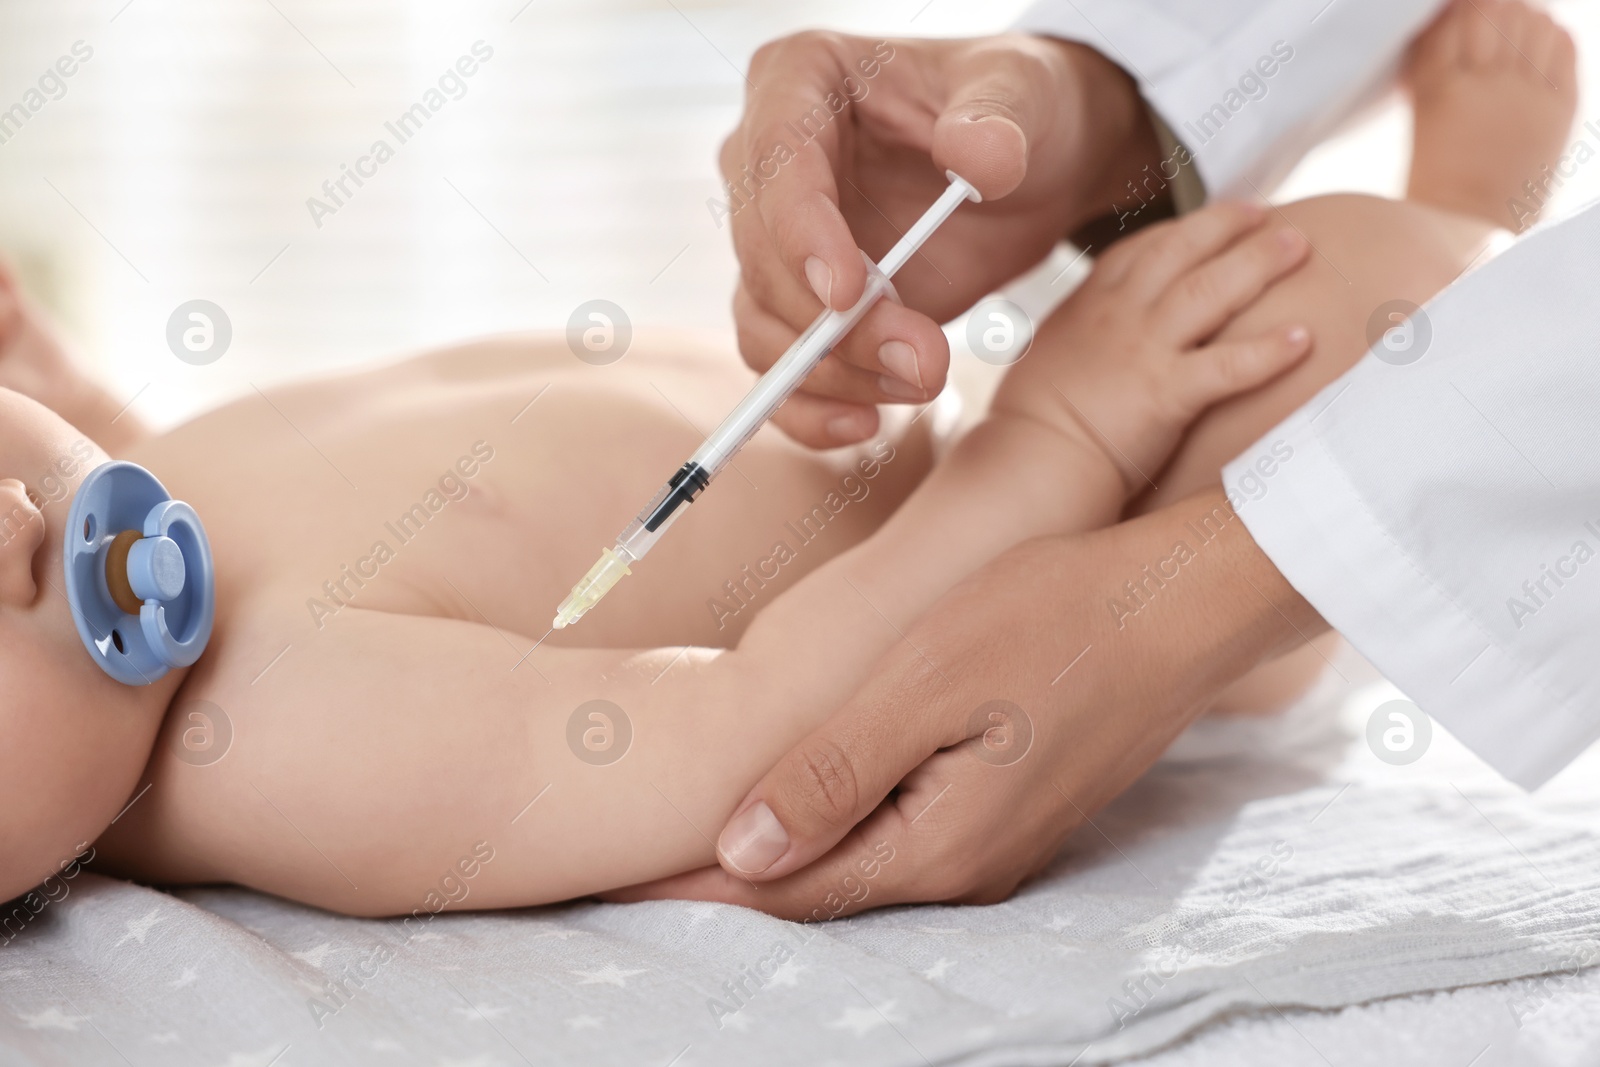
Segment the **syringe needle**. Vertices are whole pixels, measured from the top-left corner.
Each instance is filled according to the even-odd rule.
[[[628,564],[641,560],[665,530],[797,388],[824,357],[882,295],[894,292],[889,280],[962,202],[982,200],[975,188],[953,172],[945,172],[951,184],[877,264],[868,263],[868,281],[862,296],[851,308],[841,312],[826,308],[767,372],[617,539],[615,546],[604,550],[600,558],[559,606],[553,625],[558,630],[574,623],[604,597],[630,570]]]

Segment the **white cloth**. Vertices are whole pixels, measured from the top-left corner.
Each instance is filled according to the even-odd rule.
[[[1600,263],[1600,211],[1592,208],[1565,222],[1536,231],[1441,294],[1420,314],[1412,340],[1421,357],[1399,366],[1370,355],[1226,468],[1223,476],[1252,535],[1294,586],[1381,671],[1501,773],[1529,789],[1540,785],[1600,735],[1600,677],[1593,650],[1600,622],[1600,463],[1594,430],[1600,405],[1600,308],[1593,288]],[[1257,463],[1262,464],[1243,492],[1240,484]]]
[[[1416,363],[1401,366],[1369,358],[1226,468],[1224,481],[1235,488],[1257,462],[1275,471],[1261,500],[1245,500],[1240,514],[1263,551],[1336,629],[1495,768],[1524,787],[1537,787],[1600,736],[1600,676],[1589,653],[1600,610],[1600,457],[1592,432],[1600,386],[1593,364],[1600,339],[1592,282],[1600,265],[1600,213],[1592,211],[1533,236],[1438,298],[1425,311],[1432,344]],[[1089,43],[1133,73],[1147,99],[1192,151],[1210,190],[1232,194],[1263,187],[1391,70],[1400,49],[1440,5],[1428,0],[1043,0],[1025,15],[1019,28]],[[1282,42],[1294,57],[1247,86],[1238,79]],[[1272,449],[1291,450],[1294,459],[1282,463]]]
[[[670,902],[629,905],[583,903],[513,912],[443,915],[408,933],[398,922],[343,918],[237,888],[204,888],[168,894],[84,872],[0,951],[0,1062],[16,1066],[269,1067],[405,1063],[517,1067],[525,1062],[594,1065],[877,1064],[892,1067],[1100,1064],[1160,1049],[1220,1017],[1338,1008],[1386,997],[1544,975],[1552,994],[1505,991],[1501,1017],[1546,1027],[1584,1002],[1562,1002],[1576,955],[1600,956],[1600,886],[1592,860],[1600,846],[1600,775],[1528,798],[1462,766],[1442,739],[1411,769],[1378,764],[1359,740],[1345,753],[1339,745],[1394,690],[1383,684],[1348,697],[1332,671],[1311,700],[1325,718],[1343,706],[1347,725],[1322,751],[1251,750],[1213,763],[1158,767],[1078,834],[1042,879],[998,906],[895,908],[818,926],[799,926],[731,906]],[[1461,1067],[1478,1051],[1439,1047],[1438,1067]],[[1311,1039],[1330,1054],[1344,1048],[1319,1028]],[[1300,1047],[1277,1062],[1323,1062]],[[1385,1062],[1420,1062],[1421,1050]]]
[[[1135,78],[1143,95],[1193,156],[1207,188],[1215,196],[1249,196],[1267,190],[1356,107],[1389,82],[1402,48],[1442,5],[1443,0],[1061,0],[1041,0],[1025,12],[1015,29],[1085,43],[1118,64]]]

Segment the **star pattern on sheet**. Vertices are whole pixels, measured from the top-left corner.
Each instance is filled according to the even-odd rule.
[[[568,1027],[574,1031],[586,1029],[602,1029],[603,1018],[591,1015],[579,1015],[565,1020]]]
[[[621,969],[612,963],[594,971],[573,970],[569,972],[580,977],[579,985],[602,984],[614,985],[620,988],[626,988],[628,978],[646,973],[644,969]]]
[[[131,940],[143,944],[153,926],[164,920],[160,907],[152,909],[139,919],[126,921],[126,932],[121,939],[114,944],[114,948],[118,947]]]
[[[831,1029],[849,1030],[859,1039],[878,1027],[905,1020],[896,1015],[897,1000],[891,999],[878,1006],[852,1006],[845,1008],[839,1018],[824,1025]]]
[[[67,1031],[77,1031],[79,1023],[88,1021],[89,1016],[65,1014],[59,1007],[53,1006],[32,1015],[19,1012],[15,1013],[27,1029],[34,1030],[55,1029]]]
[[[779,964],[765,984],[767,986],[774,986],[797,987],[800,975],[806,972],[810,969],[802,966],[792,957]]]
[[[179,977],[168,984],[170,989],[180,989],[192,984],[198,979],[199,973],[195,967],[185,967]]]
[[[916,927],[917,932],[933,935],[948,935],[965,933],[966,929],[958,927],[945,927],[924,925]]]
[[[694,901],[686,903],[684,907],[690,918],[690,925],[697,925],[702,922],[719,917],[727,906],[714,902]]]
[[[1127,941],[1148,940],[1152,945],[1167,943],[1174,934],[1180,933],[1182,928],[1175,921],[1173,915],[1162,914],[1145,921],[1129,925],[1124,932],[1124,937]]]
[[[719,1017],[719,1029],[729,1029],[747,1033],[752,1024],[752,1019],[746,1014],[744,1009],[735,1012],[724,1014]]]
[[[921,974],[923,978],[930,981],[936,981],[941,979],[956,965],[956,961],[942,957]]]
[[[533,935],[532,940],[537,940],[545,938],[552,938],[561,940],[565,940],[583,935],[587,931],[573,930],[552,930],[543,932]]]
[[[179,1043],[181,1040],[180,1035],[173,1031],[166,1031],[159,1033],[149,1035],[148,1040],[156,1044],[167,1045]]]
[[[404,1052],[406,1048],[398,1042],[388,1037],[380,1037],[369,1041],[369,1047],[376,1051],[391,1052]]]
[[[1053,913],[1050,920],[1045,927],[1052,932],[1058,934],[1076,924],[1076,918],[1071,915]]]
[[[324,961],[332,947],[331,942],[324,942],[319,945],[303,951],[288,953],[292,957],[298,959],[315,968],[322,969]]]

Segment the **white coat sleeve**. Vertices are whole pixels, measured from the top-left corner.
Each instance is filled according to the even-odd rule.
[[[1224,487],[1255,540],[1286,577],[1329,622],[1422,708],[1502,774],[1528,789],[1539,786],[1600,736],[1600,294],[1600,207],[1533,232],[1488,264],[1453,284],[1405,324],[1378,338],[1364,360],[1224,469]]]
[[[1248,196],[1276,184],[1301,156],[1392,78],[1401,50],[1442,5],[1442,0],[1040,0],[1025,12],[1015,30],[1081,42],[1094,48],[1134,77],[1144,98],[1190,155],[1211,195]]]

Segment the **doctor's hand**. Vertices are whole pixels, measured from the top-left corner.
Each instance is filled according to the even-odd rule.
[[[669,898],[723,900],[796,920],[828,918],[898,902],[997,902],[1050,862],[1066,837],[1139,776],[1224,687],[1261,661],[1295,646],[1324,626],[1230,513],[1220,487],[1105,530],[1026,543],[1000,557],[945,596],[881,662],[857,696],[783,758],[743,800],[718,840],[719,866],[608,894],[614,900]],[[1207,519],[1223,525],[1212,541],[1199,545],[1178,576],[1134,614],[1107,610],[1145,566],[1172,557],[1174,544]]]
[[[946,168],[974,183],[985,202],[963,205],[894,280],[904,306],[882,300],[780,410],[774,421],[793,437],[816,448],[864,441],[878,430],[875,403],[926,401],[943,387],[950,351],[939,325],[1042,259],[1069,231],[1110,210],[1126,179],[1159,156],[1156,140],[1131,79],[1101,55],[1082,45],[1020,35],[961,40],[882,40],[811,31],[766,44],[752,58],[745,114],[720,151],[728,201],[712,210],[729,222],[742,273],[733,305],[741,351],[752,368],[764,372],[823,308],[848,309],[862,294],[867,274],[857,246],[878,259],[947,186]]]

